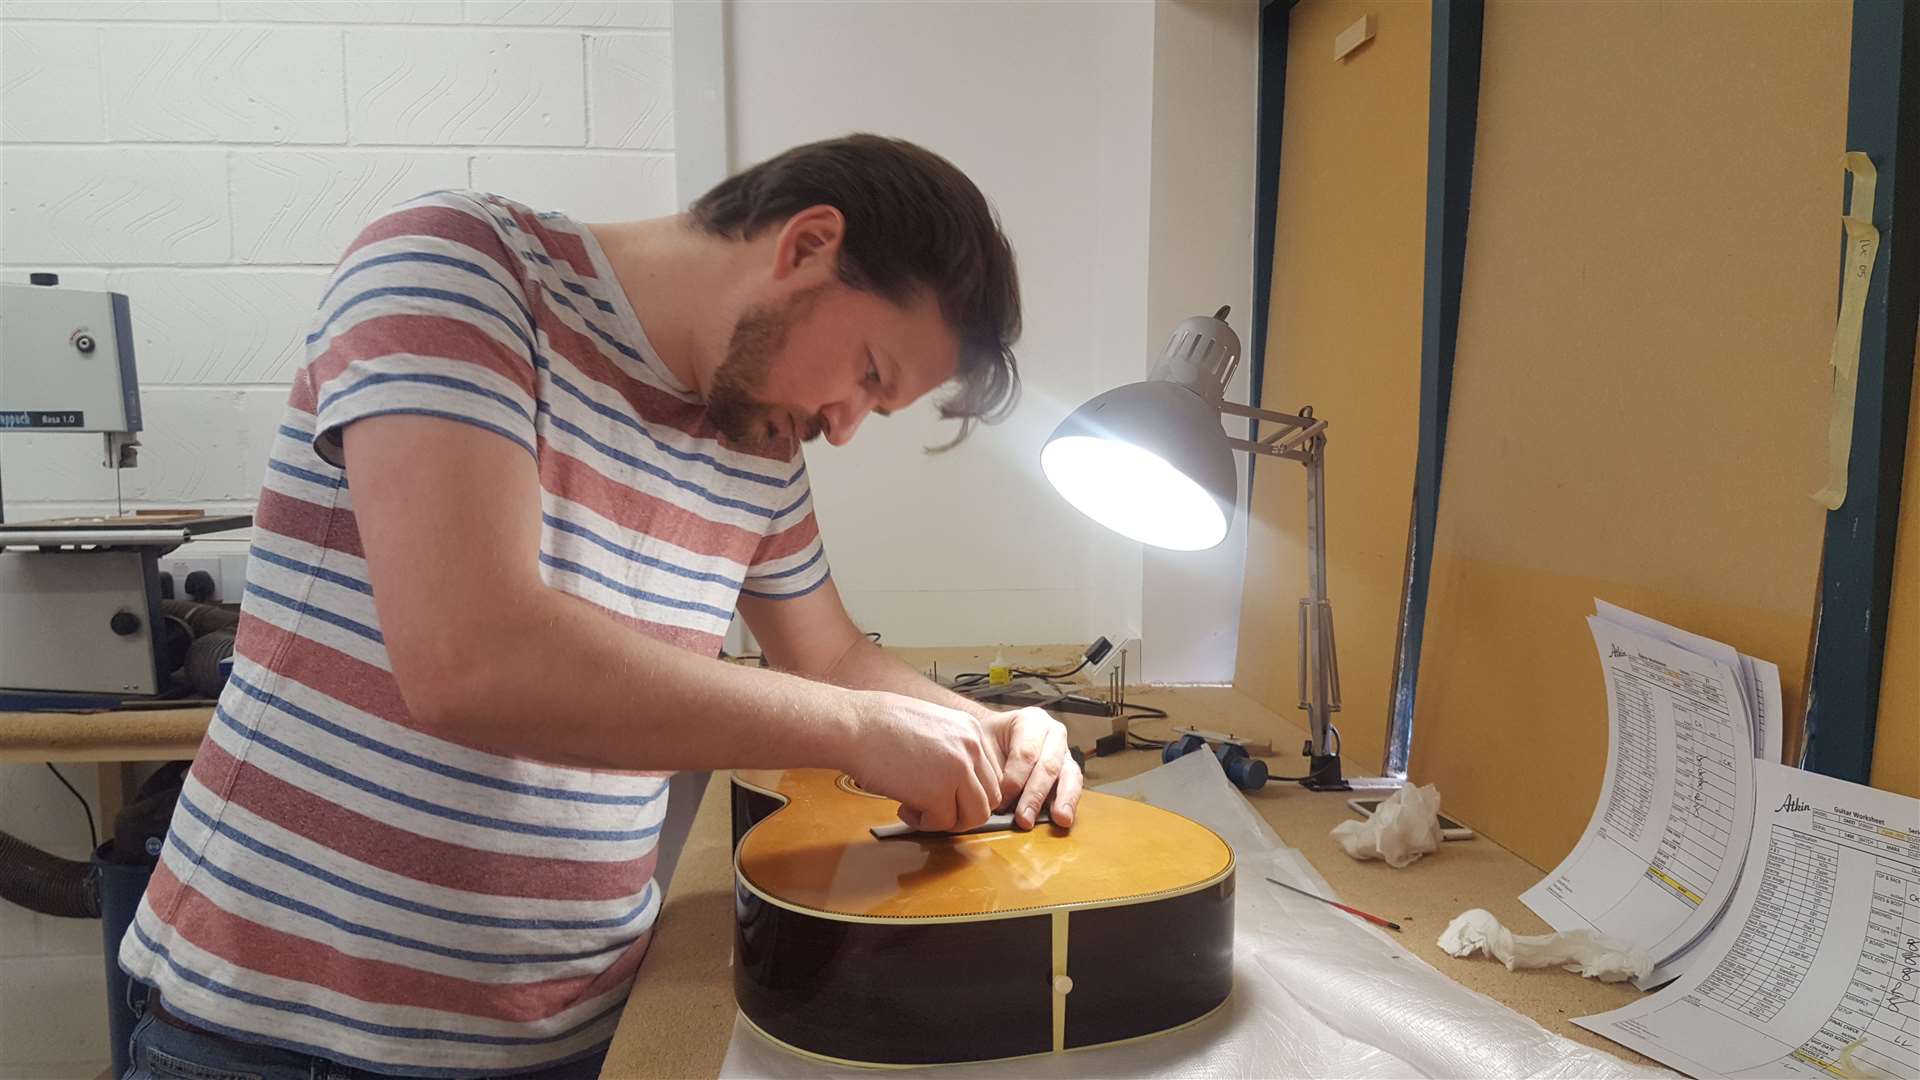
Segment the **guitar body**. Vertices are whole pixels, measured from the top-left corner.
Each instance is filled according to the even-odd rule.
[[[924,1065],[1000,1059],[1108,1044],[1164,1032],[1201,1019],[1223,1004],[1232,989],[1233,852],[1217,835],[1190,820],[1139,802],[1085,792],[1072,832],[1043,824],[1032,831],[874,839],[868,829],[896,821],[898,803],[862,791],[847,778],[828,770],[735,771],[732,788],[737,920],[734,978],[737,1001],[744,1017],[768,1038],[807,1055],[861,1065]]]

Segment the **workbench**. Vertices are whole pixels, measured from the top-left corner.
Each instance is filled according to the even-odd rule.
[[[1334,823],[1351,818],[1346,792],[1312,792],[1291,783],[1272,783],[1247,798],[1287,843],[1301,850],[1344,902],[1403,924],[1404,946],[1443,972],[1569,1038],[1643,1063],[1647,1060],[1571,1024],[1568,1018],[1613,1009],[1641,995],[1628,984],[1605,985],[1556,970],[1512,972],[1486,959],[1458,960],[1441,953],[1434,941],[1450,919],[1468,908],[1484,907],[1517,933],[1541,933],[1550,929],[1516,899],[1542,872],[1486,838],[1444,843],[1441,850],[1404,869],[1349,859],[1327,836]],[[729,962],[734,914],[728,782],[716,773],[694,823],[603,1075],[618,1080],[715,1076],[725,1055],[735,1018]],[[212,716],[205,707],[102,714],[0,714],[0,761],[102,761],[102,787],[122,783],[118,763],[190,758]],[[1272,741],[1277,750],[1300,744],[1304,729],[1230,688],[1130,689],[1129,701],[1166,709],[1173,719],[1138,723],[1141,734],[1160,738],[1172,722]],[[1087,762],[1089,787],[1130,776],[1161,764],[1157,751],[1132,750]],[[920,668],[937,659],[944,674],[983,666],[992,653],[966,650],[897,650]],[[1067,661],[1072,650],[1021,650],[1008,652],[1009,662],[1029,665]],[[1367,775],[1375,763],[1347,761],[1348,775]],[[1277,773],[1293,766],[1294,758],[1274,758]]]

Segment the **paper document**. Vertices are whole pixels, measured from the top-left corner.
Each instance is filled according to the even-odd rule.
[[[1755,757],[1774,762],[1781,761],[1784,730],[1783,696],[1778,665],[1738,653],[1732,646],[1658,621],[1596,598],[1595,609],[1600,618],[1663,640],[1730,667],[1736,675],[1752,724]],[[1687,969],[1702,935],[1694,945],[1661,961],[1649,974],[1634,980],[1639,989],[1651,989],[1672,981]]]
[[[1692,970],[1661,992],[1617,1010],[1574,1020],[1581,1026],[1697,1077],[1920,1077],[1920,831],[1920,801],[1771,763],[1759,763],[1756,772],[1759,811],[1740,887],[1721,923],[1699,949]]]
[[[1656,965],[1679,953],[1704,932],[1734,892],[1754,814],[1752,729],[1734,671],[1727,665],[1596,616],[1588,618],[1605,676],[1610,725],[1609,757],[1598,804],[1579,843],[1558,868],[1520,898],[1557,931],[1590,929],[1645,949]]]
[[[1755,757],[1774,762],[1782,761],[1784,729],[1784,710],[1779,668],[1775,664],[1741,654],[1731,646],[1669,625],[1596,598],[1595,609],[1600,618],[1661,639],[1727,665],[1735,671],[1753,728]]]

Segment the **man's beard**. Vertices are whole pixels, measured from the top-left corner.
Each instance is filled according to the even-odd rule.
[[[736,320],[722,364],[716,370],[706,401],[708,417],[724,438],[746,449],[765,449],[786,437],[782,418],[791,411],[765,402],[760,397],[774,358],[783,347],[790,327],[809,312],[824,288],[824,284],[794,295],[782,306],[761,305],[750,308]],[[795,437],[810,442],[821,434],[822,424],[818,416],[795,419]]]

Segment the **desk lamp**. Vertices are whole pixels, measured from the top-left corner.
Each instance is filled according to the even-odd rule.
[[[1214,315],[1189,317],[1177,326],[1148,379],[1103,392],[1079,407],[1058,426],[1042,450],[1041,463],[1046,476],[1063,498],[1096,522],[1141,543],[1174,550],[1202,550],[1216,546],[1226,537],[1238,490],[1232,450],[1300,461],[1307,471],[1308,594],[1299,604],[1299,707],[1307,712],[1310,740],[1302,751],[1310,760],[1302,785],[1317,790],[1347,790],[1340,764],[1338,733],[1329,720],[1341,705],[1331,605],[1327,596],[1323,468],[1327,423],[1305,406],[1297,416],[1224,401],[1226,387],[1240,358],[1240,338],[1225,321],[1230,308],[1222,306]],[[1222,414],[1271,423],[1275,430],[1257,441],[1230,437],[1219,423]]]

